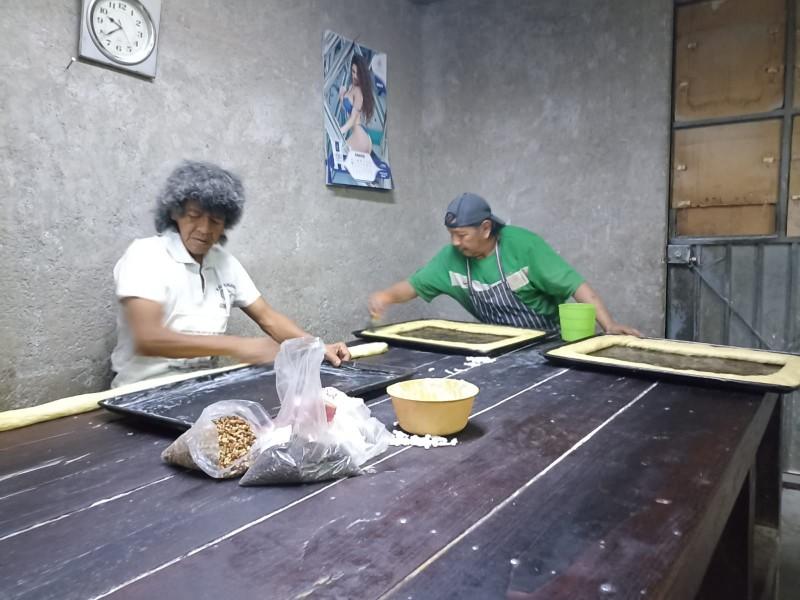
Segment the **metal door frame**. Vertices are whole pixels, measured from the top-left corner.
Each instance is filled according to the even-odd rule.
[[[669,164],[669,179],[667,203],[667,245],[666,252],[667,274],[665,337],[670,332],[673,319],[670,281],[676,269],[688,268],[694,273],[695,287],[693,305],[694,312],[692,338],[697,341],[700,303],[699,291],[701,286],[706,286],[724,305],[725,337],[730,336],[730,319],[740,319],[751,331],[755,346],[770,347],[759,329],[764,325],[757,319],[750,324],[731,302],[731,248],[737,245],[755,246],[757,259],[754,267],[763,289],[765,272],[764,251],[765,246],[790,244],[789,257],[787,295],[788,316],[797,310],[798,295],[794,289],[800,282],[795,280],[800,242],[800,236],[786,236],[789,204],[789,184],[792,154],[792,135],[794,120],[800,113],[800,108],[794,106],[798,1],[786,0],[784,64],[784,100],[782,108],[764,113],[698,120],[689,122],[675,123],[675,104],[677,21],[677,11],[684,5],[707,3],[711,0],[673,0],[673,27]],[[756,122],[781,118],[781,129],[778,197],[776,207],[776,231],[774,235],[756,236],[712,237],[676,236],[676,210],[672,208],[674,133],[681,130],[716,125]],[[783,449],[784,464],[788,472],[800,474],[800,393],[784,396]],[[709,246],[726,246],[727,278],[724,289],[720,290],[704,275],[702,268],[702,249]],[[794,319],[789,319],[788,347],[772,349],[796,352],[800,351]],[[757,317],[762,311],[759,305],[753,312]],[[760,301],[762,294],[754,294]]]

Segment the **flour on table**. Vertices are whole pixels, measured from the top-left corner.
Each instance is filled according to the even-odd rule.
[[[426,449],[445,446],[453,446],[457,445],[458,441],[455,437],[450,440],[444,437],[427,434],[425,436],[411,435],[399,430],[393,430],[393,438],[388,441],[391,446],[411,446],[422,447]]]

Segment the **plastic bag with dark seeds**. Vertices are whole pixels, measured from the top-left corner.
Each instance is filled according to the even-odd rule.
[[[258,453],[249,469],[238,483],[243,486],[320,482],[359,474],[363,471],[357,466],[349,453],[338,444],[319,441],[313,441],[297,435],[292,435],[288,441],[264,448]]]

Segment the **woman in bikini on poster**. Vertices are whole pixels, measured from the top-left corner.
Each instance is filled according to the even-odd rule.
[[[351,61],[351,82],[348,89],[339,93],[348,120],[340,127],[341,132],[347,136],[346,140],[351,150],[368,154],[372,151],[373,142],[365,126],[373,116],[375,104],[372,79],[365,58],[355,53]]]

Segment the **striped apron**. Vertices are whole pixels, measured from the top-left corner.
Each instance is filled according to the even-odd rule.
[[[476,315],[481,321],[499,325],[505,325],[517,327],[557,331],[559,327],[557,320],[533,311],[519,299],[508,283],[501,264],[500,247],[498,242],[495,253],[499,272],[501,277],[500,281],[482,290],[474,287],[471,275],[470,260],[466,258],[467,281],[470,298]]]

